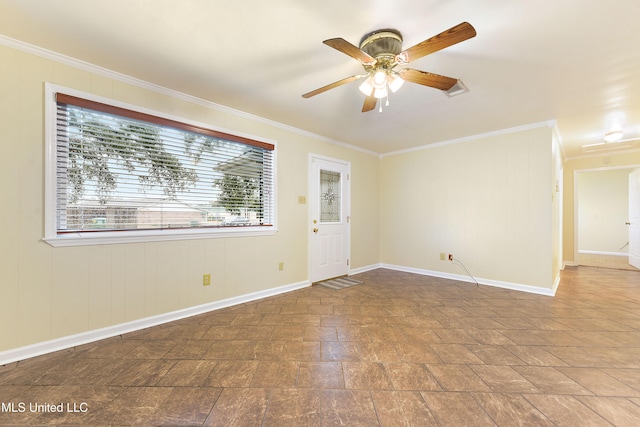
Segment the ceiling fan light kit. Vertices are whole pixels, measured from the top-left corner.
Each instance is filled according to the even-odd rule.
[[[404,80],[395,74],[383,75],[380,78],[377,73],[374,77],[370,76],[358,87],[360,91],[367,96],[371,96],[373,94],[377,98],[385,98],[388,94],[387,88],[395,93],[400,88],[404,82]]]
[[[392,72],[388,77],[387,81],[388,83],[389,89],[391,89],[391,91],[395,93],[404,83],[404,79],[401,78],[396,72]]]
[[[405,50],[402,50],[403,37],[399,31],[392,29],[377,30],[367,34],[362,38],[358,47],[341,38],[327,39],[323,43],[359,61],[367,74],[348,77],[304,94],[305,99],[359,79],[366,76],[365,81],[359,86],[359,90],[366,96],[362,111],[366,112],[375,109],[378,99],[387,98],[387,106],[389,91],[395,92],[407,81],[445,91],[454,90],[449,96],[454,96],[468,91],[458,79],[408,68],[396,70],[395,68],[473,37],[477,34],[475,30],[468,22],[464,22]]]

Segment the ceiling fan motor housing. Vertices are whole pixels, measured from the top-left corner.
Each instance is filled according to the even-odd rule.
[[[392,67],[395,65],[395,58],[402,50],[402,36],[399,31],[392,29],[380,29],[367,34],[360,40],[360,49],[378,60],[378,64],[382,64],[385,63]]]

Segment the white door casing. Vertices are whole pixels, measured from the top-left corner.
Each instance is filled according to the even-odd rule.
[[[629,174],[629,250],[629,264],[640,270],[640,169],[636,169]]]
[[[310,156],[309,173],[309,215],[308,227],[309,239],[309,274],[311,283],[345,275],[349,273],[350,229],[350,163],[313,154]]]

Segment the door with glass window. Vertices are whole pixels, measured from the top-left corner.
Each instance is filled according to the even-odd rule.
[[[309,235],[310,279],[312,283],[348,274],[349,270],[350,224],[350,206],[349,163],[312,155],[310,159],[310,188],[309,192],[310,204]]]

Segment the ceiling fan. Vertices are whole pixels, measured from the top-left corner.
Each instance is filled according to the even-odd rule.
[[[403,39],[401,33],[393,29],[385,29],[377,30],[367,34],[362,38],[358,47],[341,38],[335,38],[322,41],[327,45],[361,62],[367,74],[350,76],[302,95],[303,98],[309,98],[329,90],[365,77],[367,79],[358,87],[366,96],[363,107],[362,112],[373,110],[376,106],[378,99],[388,97],[389,90],[395,92],[407,81],[447,91],[457,83],[457,79],[445,76],[408,68],[396,70],[397,66],[407,64],[415,60],[466,40],[477,35],[474,27],[467,22],[463,22],[439,34],[421,42],[403,51],[402,46]]]

